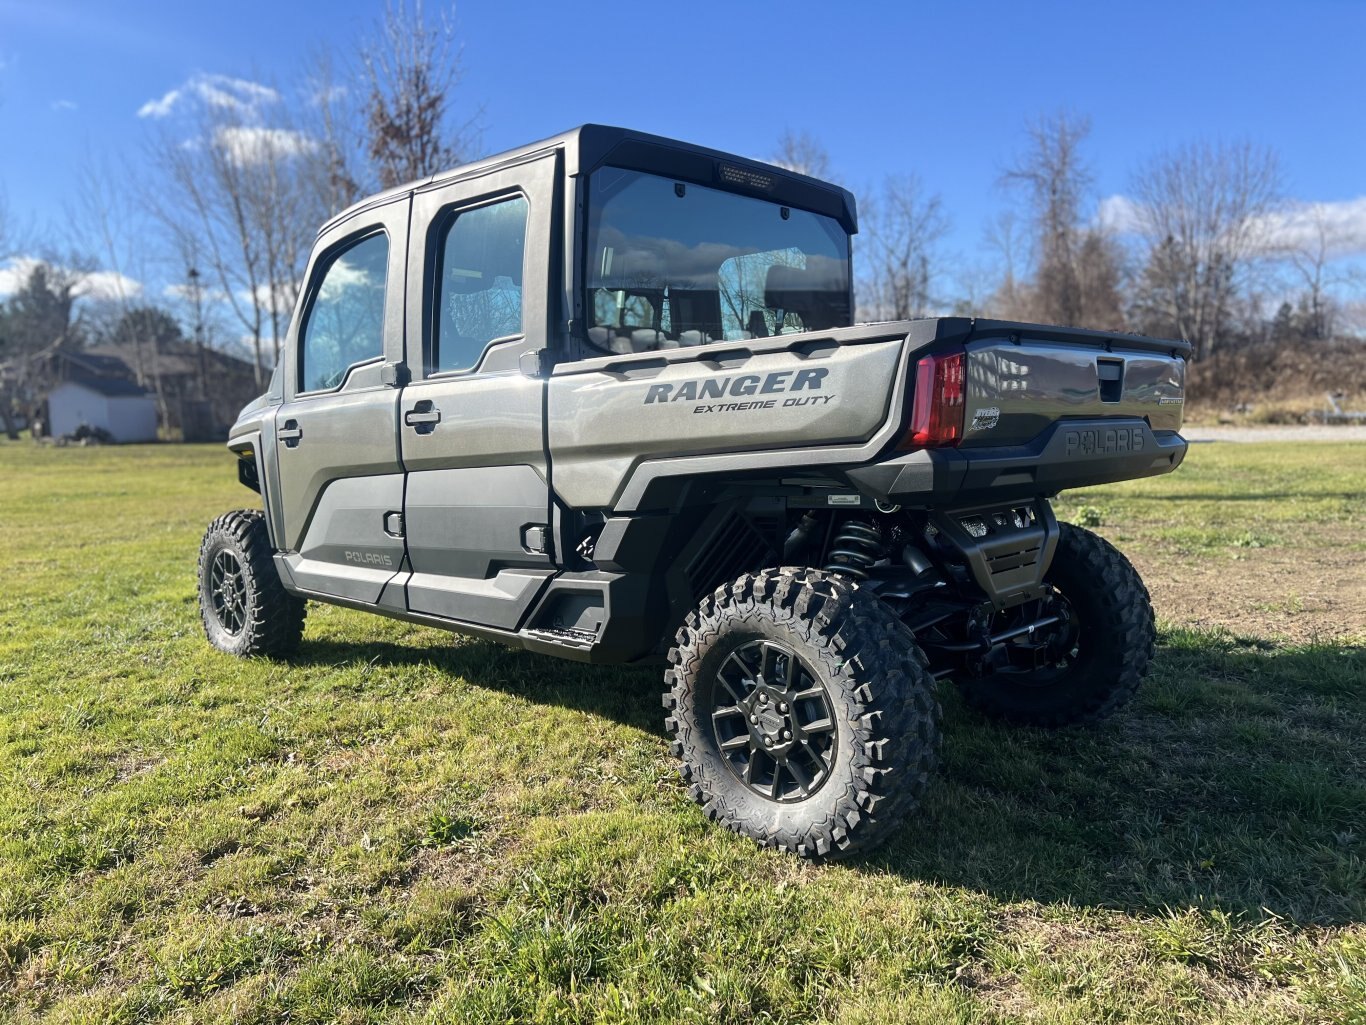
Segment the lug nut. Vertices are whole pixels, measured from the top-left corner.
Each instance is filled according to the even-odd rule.
[[[764,736],[763,739],[765,746],[771,746],[773,742],[772,738],[769,736]]]
[[[749,722],[752,724],[757,724],[757,715],[749,715]]]
[[[767,694],[761,692],[760,698],[761,703],[767,703],[769,699]]]
[[[783,730],[783,740],[792,740],[792,734],[790,730]]]
[[[779,707],[779,711],[783,713],[788,713],[788,705],[785,703],[780,703]]]

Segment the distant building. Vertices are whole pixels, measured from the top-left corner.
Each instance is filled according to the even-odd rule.
[[[52,435],[70,434],[79,423],[70,423],[71,411],[102,410],[101,399],[114,403],[107,414],[122,417],[125,430],[145,421],[145,412],[132,413],[150,403],[152,411],[152,431],[129,439],[86,415],[86,426],[107,428],[118,440],[154,440],[158,425],[188,441],[222,441],[240,409],[263,389],[256,384],[253,364],[209,348],[201,350],[188,343],[164,343],[156,353],[131,346],[106,345],[80,349],[61,347],[47,357],[42,376],[53,384],[38,415]],[[61,412],[52,403],[61,392]],[[77,386],[63,392],[66,385]]]
[[[156,397],[131,381],[110,377],[72,376],[52,389],[47,396],[47,432],[55,436],[72,435],[82,426],[106,431],[117,443],[156,441],[158,422]]]

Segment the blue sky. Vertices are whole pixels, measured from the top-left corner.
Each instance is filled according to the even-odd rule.
[[[995,182],[1021,141],[1026,118],[1065,107],[1093,118],[1089,151],[1099,197],[1123,194],[1134,166],[1164,147],[1201,137],[1256,140],[1280,151],[1291,195],[1307,201],[1357,204],[1366,211],[1366,0],[1304,0],[1294,3],[904,3],[728,2],[493,3],[465,0],[455,15],[464,50],[463,100],[483,108],[484,149],[493,152],[588,120],[628,125],[751,155],[768,156],[784,129],[807,130],[828,148],[838,176],[857,192],[889,173],[913,171],[941,197],[953,223],[948,250],[975,257],[986,220],[1010,201]],[[70,0],[0,0],[0,182],[12,213],[32,224],[39,238],[59,231],[86,152],[135,155],[149,125],[136,111],[200,71],[291,86],[317,46],[345,49],[379,16],[383,3],[342,0],[314,5],[242,0],[221,4]]]

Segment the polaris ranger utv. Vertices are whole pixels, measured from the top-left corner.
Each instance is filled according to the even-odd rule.
[[[285,655],[299,643],[308,599],[373,611],[588,663],[664,663],[666,725],[692,797],[726,827],[807,857],[841,857],[879,842],[917,802],[935,765],[938,731],[937,679],[949,676],[984,713],[1047,726],[1099,720],[1133,696],[1154,654],[1149,595],[1129,562],[1103,539],[1055,519],[1048,500],[1062,489],[1168,473],[1180,464],[1186,344],[1125,335],[957,317],[854,326],[851,256],[855,203],[846,190],[769,165],[632,131],[591,126],[369,198],[322,226],[270,391],[244,409],[229,436],[241,483],[260,493],[263,509],[228,513],[210,525],[199,556],[201,614],[210,642],[232,655]]]

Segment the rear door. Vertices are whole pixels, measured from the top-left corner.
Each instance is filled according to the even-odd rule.
[[[284,400],[274,416],[274,445],[278,460],[283,530],[277,540],[297,587],[363,602],[376,602],[384,586],[400,568],[404,552],[401,525],[403,477],[398,440],[398,389],[395,366],[403,357],[404,298],[409,199],[408,195],[349,217],[320,236],[308,269],[305,288],[283,350]]]
[[[544,440],[545,381],[521,372],[522,356],[546,347],[550,321],[555,195],[560,155],[550,151],[469,179],[439,185],[415,192],[409,269],[408,354],[411,382],[403,391],[400,415],[401,456],[408,473],[404,512],[407,546],[412,572],[406,589],[411,611],[503,629],[515,629],[553,571],[549,544],[550,502]]]

